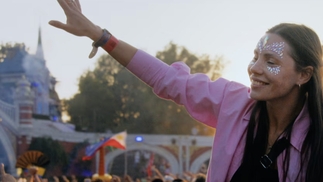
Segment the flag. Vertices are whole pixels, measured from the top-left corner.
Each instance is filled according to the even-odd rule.
[[[103,146],[109,146],[125,150],[126,148],[126,142],[127,132],[125,131],[114,135],[110,138],[104,142]]]
[[[125,131],[116,134],[110,137],[108,137],[94,144],[87,146],[85,152],[85,156],[81,159],[84,160],[90,160],[95,153],[102,147],[110,146],[113,147],[121,149],[126,149],[126,142],[127,132]]]

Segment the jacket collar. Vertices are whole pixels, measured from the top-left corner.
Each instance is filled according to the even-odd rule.
[[[301,111],[297,117],[293,125],[290,142],[292,146],[300,152],[301,152],[301,148],[304,140],[307,134],[310,124],[310,118],[308,110],[308,103],[307,98],[306,101],[305,100],[304,105]],[[253,109],[251,109],[247,111],[243,118],[244,120],[249,122],[252,110]]]
[[[292,146],[298,150],[300,153],[302,146],[303,142],[307,134],[310,124],[311,121],[308,110],[308,101],[306,100],[302,109],[300,113],[296,119],[293,125],[290,142]]]

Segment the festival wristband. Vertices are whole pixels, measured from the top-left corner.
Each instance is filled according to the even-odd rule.
[[[118,42],[118,39],[117,39],[109,32],[105,29],[103,29],[103,34],[99,40],[95,42],[92,43],[92,51],[90,53],[89,58],[91,58],[95,56],[97,52],[99,46],[100,47],[101,47],[109,53],[115,48]]]
[[[116,39],[112,34],[109,39],[106,44],[105,44],[102,46],[101,47],[109,53],[115,48],[118,43],[118,39]]]

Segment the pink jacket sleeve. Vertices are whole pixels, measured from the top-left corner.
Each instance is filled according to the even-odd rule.
[[[225,93],[225,88],[230,82],[221,78],[213,82],[204,74],[190,74],[190,68],[185,64],[181,62],[177,62],[171,65],[169,65],[150,55],[139,49],[126,68],[131,71],[131,72],[151,87],[152,87],[155,94],[164,99],[172,100],[178,104],[184,105],[190,115],[195,119],[212,127],[216,126],[219,113]]]

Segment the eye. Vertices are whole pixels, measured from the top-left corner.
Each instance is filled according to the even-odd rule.
[[[276,63],[275,59],[270,57],[269,58],[268,57],[266,61],[268,65],[275,65]]]

